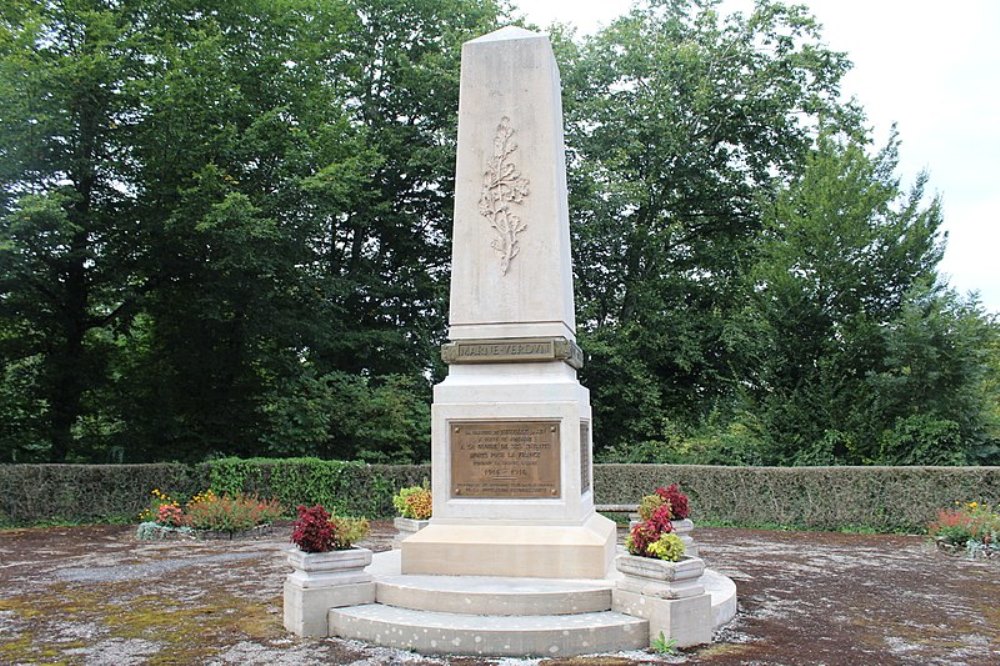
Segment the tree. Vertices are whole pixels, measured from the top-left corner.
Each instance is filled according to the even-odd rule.
[[[308,378],[343,372],[364,376],[373,402],[408,388],[424,396],[435,340],[442,334],[446,236],[450,227],[450,177],[459,44],[496,23],[493,2],[430,1],[395,3],[302,0],[190,3],[175,1],[48,0],[5,4],[0,45],[3,152],[0,156],[3,211],[0,232],[0,357],[9,380],[31,385],[31,400],[0,400],[0,409],[32,422],[52,444],[48,459],[102,459],[110,446],[127,447],[128,459],[197,458],[212,452],[253,454],[277,423],[272,401],[287,399],[280,391],[296,386],[299,400],[309,401]]]
[[[121,324],[144,287],[132,263],[128,220],[133,210],[128,186],[135,166],[123,139],[131,110],[139,103],[122,83],[137,75],[144,63],[126,46],[135,36],[133,26],[101,2],[28,2],[13,0],[0,10],[0,141],[0,296],[0,355],[6,368],[31,366],[37,369],[22,388],[42,413],[31,417],[50,445],[49,460],[66,461],[73,446],[73,432],[85,393],[104,382],[102,367],[107,349],[97,331]]]
[[[744,336],[734,325],[747,296],[746,272],[754,263],[755,240],[762,227],[761,202],[800,170],[821,116],[853,128],[858,118],[851,108],[838,105],[838,81],[849,65],[845,57],[822,46],[815,22],[801,9],[762,2],[750,16],[734,15],[723,21],[711,2],[647,2],[582,44],[565,70],[577,295],[582,345],[595,354],[582,376],[595,395],[595,443],[622,448],[636,441],[660,439],[658,419],[646,419],[610,432],[603,426],[631,408],[620,398],[630,393],[605,371],[618,358],[629,359],[630,382],[657,387],[649,410],[684,425],[696,424],[720,404],[729,402],[742,368]]]
[[[861,143],[824,132],[806,161],[802,175],[786,187],[768,210],[747,318],[754,322],[754,338],[760,343],[743,391],[746,412],[755,414],[754,426],[763,445],[762,459],[773,464],[964,464],[970,448],[983,439],[982,349],[991,331],[980,310],[937,285],[936,266],[942,251],[939,229],[942,220],[939,200],[925,201],[923,175],[905,195],[895,174],[898,142],[893,138],[881,152],[869,157]]]

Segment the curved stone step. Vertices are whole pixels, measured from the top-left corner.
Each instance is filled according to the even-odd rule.
[[[508,616],[523,615],[556,615],[606,611],[611,609],[613,585],[606,582],[569,580],[486,577],[466,577],[400,575],[379,577],[376,588],[376,601],[381,604],[410,609],[474,615]]]
[[[480,616],[417,610],[374,604],[331,609],[328,616],[331,635],[429,654],[528,657],[572,656],[648,648],[648,623],[644,620],[611,611],[583,613],[571,615]]]

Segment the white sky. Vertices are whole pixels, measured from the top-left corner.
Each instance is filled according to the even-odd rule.
[[[1000,0],[953,0],[947,4],[930,0],[796,0],[808,6],[823,26],[823,40],[833,49],[846,52],[855,65],[842,84],[843,94],[856,97],[866,110],[878,146],[884,145],[892,123],[896,122],[901,140],[899,172],[907,188],[921,169],[930,173],[929,192],[942,194],[948,246],[939,270],[959,292],[978,291],[986,309],[1000,314],[1000,210]],[[581,34],[591,33],[628,11],[633,0],[513,0],[531,21],[543,27],[556,20],[575,25]],[[753,0],[724,0],[722,13],[752,10]]]

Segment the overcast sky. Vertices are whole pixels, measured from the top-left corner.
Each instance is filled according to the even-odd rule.
[[[930,173],[929,190],[943,197],[947,249],[940,270],[953,286],[962,292],[977,290],[986,309],[1000,314],[1000,86],[1000,0],[954,0],[944,3],[927,0],[798,0],[809,7],[823,26],[823,38],[831,48],[847,52],[855,66],[841,85],[845,96],[855,96],[867,111],[877,145],[883,145],[895,121],[902,141],[899,172],[907,187],[922,168]],[[629,10],[633,0],[514,0],[529,20],[545,27],[555,20],[575,25],[581,33],[591,33]],[[753,0],[724,0],[722,12],[751,11]]]

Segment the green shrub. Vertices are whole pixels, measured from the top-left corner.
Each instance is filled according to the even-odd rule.
[[[869,528],[881,532],[905,531],[922,532],[940,506],[949,506],[968,497],[978,497],[995,505],[1000,497],[1000,467],[727,467],[671,465],[610,465],[595,465],[595,493],[599,504],[637,504],[649,488],[677,481],[689,496],[695,513],[691,518],[741,525],[776,524],[813,529]]]
[[[333,538],[336,550],[350,549],[353,545],[367,536],[370,530],[370,525],[366,518],[362,517],[353,517],[333,516],[330,521],[333,528]]]
[[[174,497],[189,497],[208,485],[203,468],[176,463],[158,463],[139,465],[97,465],[9,464],[0,465],[0,524],[13,525],[33,524],[44,521],[77,523],[94,522],[133,522],[150,504],[150,489],[157,488]]]
[[[184,522],[193,529],[227,532],[238,532],[252,529],[257,526],[272,522],[282,516],[282,507],[275,499],[265,500],[237,493],[231,497],[227,494],[219,496],[210,490],[195,497],[185,508]]]
[[[418,520],[428,520],[432,514],[432,497],[430,489],[424,486],[409,486],[399,490],[392,498],[393,505],[400,517]]]
[[[598,504],[637,504],[649,488],[680,482],[695,509],[694,519],[746,525],[778,524],[816,529],[861,528],[878,531],[922,531],[938,509],[973,496],[996,506],[1000,501],[1000,467],[802,467],[790,468],[604,464],[594,466],[595,497]],[[368,465],[356,462],[326,461],[313,458],[245,460],[230,458],[190,466],[173,463],[142,465],[0,465],[0,524],[21,525],[49,521],[86,522],[133,521],[149,503],[149,489],[156,488],[173,497],[189,497],[209,486],[218,494],[244,494],[278,500],[287,510],[300,504],[331,506],[338,515],[394,516],[392,497],[400,488],[418,485],[431,474],[428,465]]]

